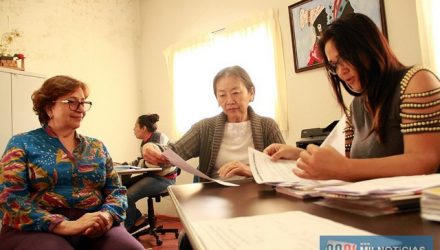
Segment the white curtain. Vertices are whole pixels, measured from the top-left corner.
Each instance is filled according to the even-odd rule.
[[[440,24],[440,0],[417,0],[417,11],[419,22],[420,39],[422,51],[422,58],[424,66],[430,69],[438,75],[440,75],[440,28],[438,27]]]
[[[169,78],[172,82],[174,94],[175,121],[177,134],[180,135],[188,130],[192,124],[202,119],[216,115],[221,111],[215,98],[212,81],[216,73],[223,68],[234,65],[240,65],[248,72],[256,88],[256,96],[251,105],[258,114],[274,118],[283,132],[288,130],[286,99],[286,85],[280,29],[277,12],[271,10],[264,13],[258,14],[251,18],[232,25],[217,32],[206,34],[188,41],[172,45],[164,52],[167,62]]]

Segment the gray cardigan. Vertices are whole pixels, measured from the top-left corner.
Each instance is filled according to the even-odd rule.
[[[176,143],[170,143],[169,147],[181,157],[185,160],[197,157],[199,157],[199,170],[209,176],[212,176],[212,171],[213,171],[224,133],[225,125],[227,121],[227,117],[223,112],[218,115],[213,117],[204,119],[194,124],[189,131],[184,134]],[[278,126],[274,120],[270,118],[261,116],[255,113],[249,105],[248,110],[248,114],[251,124],[252,135],[254,144],[256,150],[262,151],[268,146],[273,143],[280,143],[284,144],[285,142]]]

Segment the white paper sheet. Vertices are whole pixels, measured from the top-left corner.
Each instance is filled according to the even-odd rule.
[[[339,121],[330,133],[323,142],[322,141],[321,147],[327,145],[331,146],[337,150],[337,151],[343,155],[345,155],[345,135],[343,131],[345,127],[346,122],[346,118],[344,114]]]
[[[258,184],[267,183],[281,183],[285,182],[290,183],[294,183],[302,179],[292,173],[292,169],[296,167],[296,161],[290,160],[284,160],[272,161],[269,156],[259,151],[249,147],[248,150],[249,162],[252,174],[255,180]]]
[[[118,166],[114,166],[114,170],[120,175],[138,174],[155,171],[160,171],[163,169],[159,168],[144,168],[136,166],[128,165],[116,165]]]
[[[380,178],[358,182],[340,186],[326,187],[318,188],[318,190],[325,192],[332,193],[336,193],[362,196],[363,195],[377,195],[400,194],[404,194],[408,193],[415,192],[431,187],[440,186],[440,174],[433,174],[429,175],[403,176],[384,178]]]
[[[323,181],[304,179],[299,177],[294,174],[292,170],[297,167],[296,165],[296,161],[290,160],[284,160],[272,161],[269,156],[252,148],[248,148],[249,160],[251,171],[256,182],[259,184],[265,183],[270,184],[277,184],[283,186],[294,186],[298,188],[303,190],[310,189],[317,187],[332,185],[341,185],[347,183],[339,180],[323,180]]]
[[[215,179],[211,178],[195,168],[190,165],[178,155],[173,151],[171,149],[167,149],[162,153],[170,162],[172,164],[187,172],[200,177],[206,179],[217,182],[218,183],[225,186],[240,186],[237,184],[228,182]]]
[[[137,169],[141,169],[141,167],[130,165],[115,165],[114,168],[116,171],[121,170]]]
[[[326,219],[299,211],[290,212],[226,219],[209,220],[191,223],[192,228],[201,243],[200,249],[218,250],[223,249],[250,249],[254,250],[265,249],[277,250],[292,249],[319,249],[320,239],[319,235],[375,235],[371,233]]]

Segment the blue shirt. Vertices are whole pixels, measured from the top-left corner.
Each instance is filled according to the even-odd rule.
[[[67,218],[59,214],[53,214],[49,212],[56,208],[76,208],[91,211],[106,211],[110,213],[116,222],[122,222],[125,218],[125,211],[127,207],[126,188],[121,185],[117,174],[113,169],[111,157],[103,143],[96,139],[76,134],[79,143],[72,153],[65,149],[60,140],[47,128],[40,128],[32,131],[14,136],[10,139],[0,163],[0,211],[3,215],[2,224],[16,229],[26,231],[51,231],[56,224]]]

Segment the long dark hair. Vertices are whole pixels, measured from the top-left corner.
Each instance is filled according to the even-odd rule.
[[[392,51],[385,37],[370,18],[365,15],[357,13],[353,13],[340,18],[330,24],[319,42],[319,47],[321,55],[325,55],[325,47],[326,43],[332,40],[341,58],[350,64],[354,66],[358,74],[362,90],[363,99],[368,110],[372,116],[373,124],[371,134],[374,130],[379,136],[379,140],[383,142],[384,134],[384,124],[390,111],[392,96],[395,92],[396,85],[399,84],[399,78],[405,67],[396,57]],[[341,84],[351,95],[356,95],[338,76],[329,74],[330,81],[338,102],[341,107],[346,114],[348,109],[345,105],[341,91]],[[329,64],[328,59],[324,56],[324,64],[328,70]]]
[[[155,114],[150,114],[146,115],[142,115],[138,117],[137,122],[139,124],[141,128],[146,127],[149,132],[154,132],[157,130],[157,126],[156,122],[160,121],[159,120],[159,115]]]

